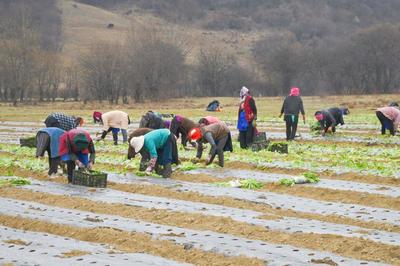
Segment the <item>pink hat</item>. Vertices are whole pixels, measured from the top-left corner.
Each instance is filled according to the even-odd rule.
[[[321,113],[319,113],[315,115],[315,118],[319,121],[323,120],[323,114]]]
[[[300,92],[300,89],[296,87],[293,87],[292,89],[291,87],[290,96],[299,96]]]
[[[101,121],[102,113],[97,111],[94,111],[93,114],[93,118],[95,122],[99,122]]]

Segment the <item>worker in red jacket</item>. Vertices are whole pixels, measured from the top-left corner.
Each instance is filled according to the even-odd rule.
[[[80,129],[73,129],[67,132],[66,132],[60,137],[59,152],[59,156],[61,156],[61,160],[67,163],[68,182],[72,184],[73,171],[77,166],[80,168],[86,168],[91,169],[94,163],[95,159],[95,150],[94,146],[93,141],[89,134],[86,130]]]

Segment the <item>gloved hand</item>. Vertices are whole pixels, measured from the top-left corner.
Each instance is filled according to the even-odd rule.
[[[211,162],[211,155],[208,155],[207,159],[206,160],[206,165],[209,165]]]
[[[154,170],[157,160],[157,158],[152,158],[149,163],[149,165],[146,170],[146,174],[150,175],[153,170]]]
[[[87,167],[87,169],[91,170],[93,166],[93,164],[94,163],[90,162]]]
[[[79,169],[80,168],[85,168],[84,164],[78,160],[75,161],[75,162]]]
[[[151,174],[153,170],[154,169],[150,166],[149,165],[146,169],[146,171],[145,171],[147,175],[151,175]]]

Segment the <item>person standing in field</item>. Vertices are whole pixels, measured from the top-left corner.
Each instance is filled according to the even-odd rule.
[[[216,155],[218,155],[219,162],[219,166],[224,167],[224,151],[233,151],[232,142],[230,131],[226,124],[222,122],[212,124],[192,129],[189,133],[189,138],[198,142],[196,159],[200,159],[201,158],[203,150],[204,149],[203,144],[208,143],[211,145],[209,155],[206,161],[206,166],[212,163]]]
[[[249,89],[243,86],[240,92],[240,101],[238,113],[238,125],[237,127],[239,131],[239,136],[240,148],[244,149],[248,148],[253,142],[256,134],[256,130],[257,110],[254,98],[250,94]]]
[[[93,112],[93,118],[95,122],[98,122],[103,125],[103,131],[100,139],[104,139],[109,132],[112,132],[113,139],[114,141],[114,145],[118,145],[118,134],[120,130],[122,133],[124,143],[128,141],[127,130],[129,123],[130,125],[130,120],[128,114],[122,111],[116,110],[115,111],[111,111],[103,114],[99,112]]]
[[[46,119],[44,123],[45,123],[46,127],[56,127],[61,129],[65,131],[68,131],[75,128],[79,126],[82,126],[84,121],[81,117],[77,117],[67,115],[63,113],[57,113],[57,112],[49,115]]]
[[[172,173],[172,168],[171,164],[177,164],[179,163],[177,147],[176,140],[175,136],[167,129],[155,129],[144,135],[136,137],[132,137],[129,144],[130,144],[134,151],[134,153],[141,153],[143,149],[150,154],[150,159],[149,164],[146,170],[146,173],[149,174],[155,170],[157,174],[161,174],[165,178],[169,178]],[[161,171],[160,166],[164,166]]]
[[[73,171],[76,167],[83,168],[91,169],[94,163],[95,159],[95,152],[94,145],[89,133],[85,130],[81,129],[73,129],[67,132],[60,136],[59,151],[59,155],[61,158],[61,160],[67,163],[68,182],[72,184]]]
[[[295,87],[291,89],[290,94],[284,100],[279,117],[281,117],[284,113],[284,120],[286,123],[286,140],[294,140],[296,134],[299,116],[299,112],[301,112],[303,119],[304,124],[305,122],[305,114],[302,100],[300,96],[300,89]]]
[[[389,130],[391,135],[394,136],[400,122],[400,111],[398,107],[392,106],[387,106],[389,107],[384,107],[376,109],[376,115],[379,120],[381,124],[381,133],[383,136],[386,132],[386,128],[387,129]]]
[[[59,145],[61,136],[66,132],[60,128],[54,127],[48,127],[39,130],[36,136],[36,157],[43,157],[46,150],[48,155],[49,168],[48,175],[51,176],[57,174],[58,166],[60,164]]]

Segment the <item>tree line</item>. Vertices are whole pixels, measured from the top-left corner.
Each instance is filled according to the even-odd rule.
[[[98,42],[74,62],[66,64],[59,55],[62,45],[61,38],[49,38],[46,29],[37,21],[31,7],[25,1],[9,1],[3,10],[9,9],[12,16],[5,14],[0,18],[0,100],[13,103],[64,100],[69,99],[87,101],[95,100],[113,103],[128,103],[132,101],[161,100],[172,97],[193,96],[236,96],[243,85],[250,87],[254,95],[273,96],[286,94],[291,86],[301,87],[304,95],[329,94],[387,93],[397,90],[400,86],[400,26],[393,24],[381,24],[362,29],[353,34],[342,39],[317,39],[304,41],[291,31],[283,31],[269,36],[256,42],[253,48],[253,66],[242,66],[235,56],[217,48],[211,47],[204,48],[195,54],[195,63],[187,64],[187,58],[190,52],[190,45],[176,31],[138,25],[133,25],[126,39],[119,42]],[[61,36],[61,26],[54,26],[48,32],[58,31],[57,36]],[[52,22],[58,23],[54,12],[50,12]],[[55,4],[51,10],[57,12]],[[51,0],[45,0],[50,5]]]

